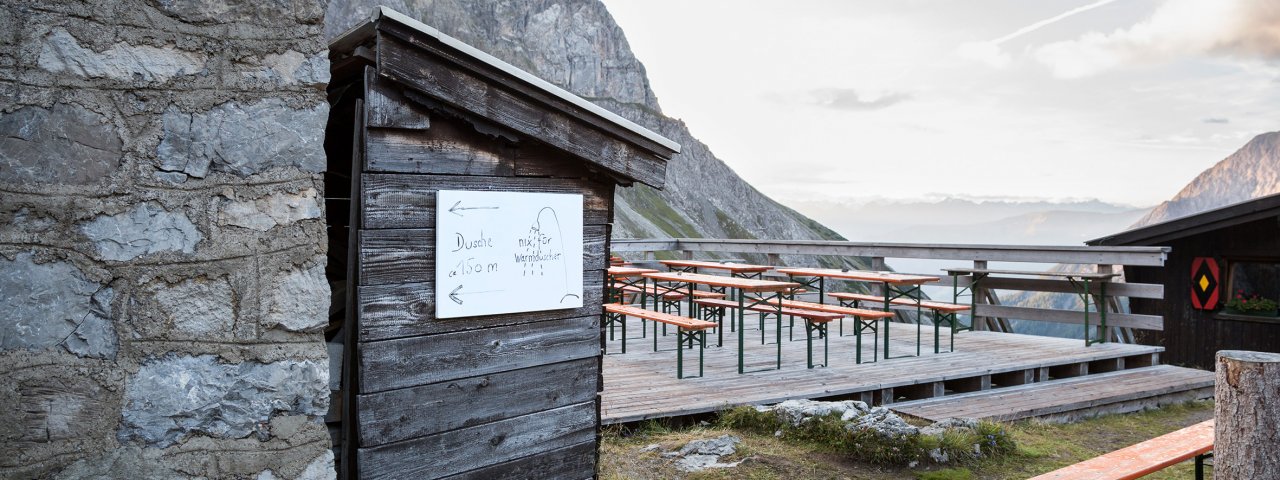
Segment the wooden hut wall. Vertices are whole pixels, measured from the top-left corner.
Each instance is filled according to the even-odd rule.
[[[588,172],[583,162],[520,134],[416,97],[402,85],[380,78],[371,66],[365,71],[363,165],[359,175],[357,346],[358,393],[356,410],[357,460],[360,477],[589,478],[596,474],[601,348],[600,319],[614,181]],[[584,308],[446,319],[435,319],[434,233],[437,191],[444,189],[564,193],[584,195]]]
[[[1166,265],[1162,268],[1127,267],[1127,281],[1138,283],[1164,283],[1166,292],[1164,300],[1131,299],[1131,308],[1134,313],[1164,316],[1164,331],[1137,331],[1139,343],[1166,346],[1161,362],[1212,370],[1215,364],[1214,355],[1218,350],[1233,349],[1280,352],[1280,323],[1252,322],[1220,318],[1219,312],[1196,310],[1191,306],[1191,264],[1195,257],[1214,257],[1220,259],[1251,259],[1280,261],[1280,221],[1273,217],[1159,243],[1173,247]],[[1226,301],[1228,273],[1224,263],[1222,274],[1222,300]]]

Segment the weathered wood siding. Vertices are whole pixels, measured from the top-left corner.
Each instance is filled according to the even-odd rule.
[[[1215,257],[1221,260],[1243,260],[1280,261],[1280,222],[1274,217],[1202,233],[1169,242],[1172,249],[1165,268],[1126,267],[1126,281],[1138,283],[1163,283],[1165,287],[1165,300],[1131,299],[1131,309],[1134,313],[1164,316],[1164,332],[1141,331],[1135,332],[1140,343],[1165,346],[1166,350],[1162,355],[1163,363],[1213,370],[1215,363],[1215,353],[1220,350],[1243,350],[1280,352],[1280,323],[1261,323],[1223,318],[1216,312],[1196,310],[1191,307],[1191,263],[1195,257]],[[1222,263],[1222,301],[1227,300],[1228,267]]]
[[[600,314],[614,184],[610,178],[587,170],[586,162],[529,137],[530,129],[494,125],[431,102],[411,88],[389,81],[371,67],[366,73],[364,163],[359,175],[357,329],[356,461],[361,478],[591,478],[594,474],[598,441],[601,338]],[[443,189],[567,193],[584,195],[584,304],[583,308],[448,319],[436,319],[434,258],[436,193]],[[520,118],[531,111],[526,107],[504,112],[516,124],[540,125],[543,118]],[[395,44],[395,55],[409,56],[403,44]]]

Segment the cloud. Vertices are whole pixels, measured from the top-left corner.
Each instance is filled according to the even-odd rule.
[[[848,88],[821,88],[808,91],[804,101],[809,104],[838,110],[859,111],[879,110],[913,98],[910,94],[901,92],[888,92],[873,99],[866,99],[855,90]]]
[[[968,42],[960,45],[957,50],[957,54],[961,57],[979,61],[995,68],[1003,68],[1011,62],[1011,57],[1000,48],[1000,44],[1019,37],[1078,14],[1115,2],[1117,0],[1099,0],[1092,3],[1072,9],[1044,20],[1038,21],[1018,29],[1011,33],[996,39],[988,41]]]
[[[1033,52],[1036,60],[1049,67],[1055,76],[1062,78],[1080,78],[1094,75],[1122,66],[1159,63],[1185,55],[1216,55],[1258,57],[1266,59],[1280,59],[1280,3],[1273,0],[1170,0],[1159,7],[1149,18],[1130,27],[1116,30],[1110,33],[1088,32],[1075,39],[1042,45]]]
[[[1218,117],[1211,117],[1202,119],[1202,122],[1208,124],[1227,124],[1231,122],[1228,118]]]

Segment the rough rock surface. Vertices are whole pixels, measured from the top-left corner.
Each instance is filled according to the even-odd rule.
[[[104,0],[86,1],[25,0],[0,3],[0,310],[0,413],[0,478],[253,478],[268,470],[278,478],[334,477],[330,435],[322,421],[330,396],[326,346],[316,319],[329,300],[309,268],[327,256],[323,215],[327,60],[322,21],[325,2],[313,0]],[[276,301],[272,289],[295,269],[308,272],[285,285],[319,291],[300,303]]]
[[[201,239],[201,234],[187,216],[180,212],[169,212],[153,201],[136,205],[126,212],[115,215],[102,215],[82,225],[82,231],[95,245],[102,258],[107,260],[122,261],[157,252],[174,251],[191,254]]]
[[[54,28],[43,46],[37,61],[41,68],[52,73],[68,73],[87,78],[104,78],[123,81],[166,82],[177,76],[196,74],[204,69],[207,59],[206,55],[180,51],[171,46],[159,47],[119,43],[104,51],[98,52],[83,46],[66,29]]]
[[[318,260],[310,267],[289,271],[274,282],[269,311],[264,325],[268,327],[277,326],[290,331],[307,332],[316,331],[327,324],[331,295],[330,287],[325,276],[324,262]]]
[[[0,308],[4,313],[0,318],[0,350],[60,347],[81,356],[111,358],[116,355],[117,340],[112,321],[112,302],[115,294],[110,287],[86,279],[83,273],[71,264],[62,262],[35,263],[32,253],[20,253],[12,261],[0,258]]]
[[[703,439],[691,441],[678,450],[663,453],[662,456],[670,458],[676,458],[674,464],[677,469],[687,472],[695,472],[715,468],[730,468],[738,466],[742,461],[723,463],[719,461],[720,457],[735,454],[736,446],[741,443],[741,438],[728,434],[712,439]],[[651,451],[646,446],[646,451]]]
[[[1171,199],[1159,205],[1132,226],[1137,227],[1161,222],[1280,192],[1280,131],[1258,135],[1237,151],[1200,174]]]
[[[327,165],[322,146],[328,109],[324,104],[305,109],[294,109],[281,100],[268,99],[251,104],[225,103],[205,112],[187,113],[172,107],[166,110],[163,117],[163,136],[156,153],[160,161],[160,177],[171,180],[182,180],[182,176],[166,175],[180,173],[188,177],[204,178],[211,168],[243,176],[259,173],[275,167],[296,167],[306,172],[321,173]]]
[[[182,333],[195,336],[207,336],[224,334],[231,331],[235,321],[232,290],[226,279],[213,279],[200,278],[185,280],[172,286],[162,282],[151,286],[155,300],[167,314],[175,329]]]
[[[197,433],[219,438],[241,438],[254,434],[264,439],[271,435],[265,427],[273,415],[284,414],[320,416],[328,409],[327,364],[308,361],[284,361],[265,364],[253,362],[221,363],[212,355],[197,356],[167,356],[143,365],[127,386],[121,428],[117,436],[123,442],[137,440],[148,446],[166,447],[189,435]]]
[[[265,232],[277,226],[290,224],[301,220],[322,218],[322,201],[316,189],[308,188],[296,193],[280,192],[249,201],[226,200],[218,216],[219,225],[231,225]]]
[[[28,106],[9,113],[0,113],[0,180],[11,182],[46,182],[77,185],[101,183],[117,170],[122,159],[122,144],[120,138],[106,117],[77,105],[58,103],[51,108]],[[38,149],[43,155],[32,155]]]
[[[837,413],[850,431],[870,430],[886,438],[918,435],[921,431],[916,427],[911,425],[884,406],[869,407],[863,402],[850,400],[835,402],[828,402],[800,399],[798,400],[788,400],[772,406],[756,408],[760,411],[771,411],[780,419],[795,427],[815,418]]]

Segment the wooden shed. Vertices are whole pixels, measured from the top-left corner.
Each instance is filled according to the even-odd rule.
[[[1172,248],[1165,268],[1126,266],[1126,282],[1164,284],[1165,300],[1130,299],[1132,313],[1158,315],[1164,318],[1164,331],[1138,331],[1139,343],[1164,345],[1164,363],[1214,370],[1216,352],[1220,350],[1243,350],[1280,352],[1280,321],[1275,308],[1265,311],[1238,311],[1227,304],[1238,295],[1280,301],[1280,195],[1272,195],[1092,240],[1085,243],[1097,246],[1167,246]]]
[[[340,472],[349,478],[588,478],[596,473],[602,340],[600,318],[615,186],[639,182],[661,188],[667,162],[680,145],[401,14],[381,6],[370,19],[331,43],[330,115],[326,143],[329,165],[325,186],[331,252],[328,273],[336,298],[330,334],[331,351],[342,350],[341,378],[331,418]]]

